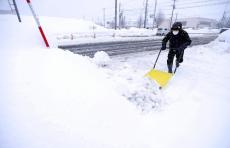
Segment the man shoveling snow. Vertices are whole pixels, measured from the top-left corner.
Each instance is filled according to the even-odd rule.
[[[183,57],[184,51],[187,47],[187,46],[191,44],[191,40],[187,32],[182,29],[182,23],[178,22],[175,22],[172,27],[170,32],[166,35],[162,41],[162,46],[159,52],[153,68],[153,69],[149,71],[146,75],[147,76],[158,84],[160,89],[165,86],[166,86],[168,82],[171,78],[172,77],[172,73],[173,61],[176,54],[176,67],[174,71],[175,74],[177,67],[179,67],[179,63],[182,63],[183,61]],[[168,73],[163,71],[157,70],[155,70],[155,67],[161,52],[161,51],[166,49],[166,45],[169,40],[169,50],[167,63],[168,69]]]
[[[179,63],[182,63],[183,61],[183,57],[184,51],[187,47],[187,46],[191,44],[191,40],[187,32],[182,29],[182,23],[178,22],[175,22],[172,27],[170,32],[166,35],[162,41],[162,46],[161,50],[165,50],[166,49],[166,45],[169,40],[169,50],[167,62],[168,70],[169,73],[172,73],[173,61],[176,54],[176,67],[179,67]]]

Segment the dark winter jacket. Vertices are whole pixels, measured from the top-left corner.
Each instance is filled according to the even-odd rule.
[[[191,40],[187,32],[182,29],[180,29],[178,34],[177,35],[173,35],[172,31],[171,31],[163,38],[162,43],[162,47],[166,47],[166,44],[169,40],[169,48],[172,49],[184,50],[187,46],[191,44]]]

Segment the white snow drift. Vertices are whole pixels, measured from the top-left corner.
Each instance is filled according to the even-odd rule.
[[[5,16],[0,16],[1,27],[0,62],[0,136],[0,148],[39,148],[43,147],[50,148],[76,147],[89,148],[95,147],[106,148],[114,147],[119,148],[151,148],[186,148],[229,148],[230,124],[229,113],[230,109],[229,90],[230,72],[229,68],[230,58],[230,43],[217,40],[207,45],[189,47],[185,52],[185,60],[167,87],[163,91],[158,91],[154,83],[144,78],[144,74],[151,68],[157,51],[114,57],[106,57],[110,59],[108,64],[104,61],[107,66],[103,67],[97,65],[93,59],[88,58],[55,48],[45,49],[43,45],[41,38],[31,18],[23,18],[23,24],[18,24],[16,18]],[[167,53],[163,52],[157,65],[158,69],[166,70],[166,61]],[[62,19],[63,30],[67,24],[71,26],[71,21]],[[229,31],[219,38],[229,41]],[[55,33],[55,27],[51,29],[45,29],[48,35]],[[82,29],[77,24],[75,28]],[[54,44],[54,40],[49,41]],[[105,57],[105,54],[100,57]]]

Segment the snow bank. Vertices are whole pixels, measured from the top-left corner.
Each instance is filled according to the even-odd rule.
[[[156,29],[154,30],[134,28],[117,30],[111,29],[107,29],[94,23],[89,21],[65,18],[45,17],[39,17],[41,24],[48,39],[52,47],[57,47],[58,45],[71,44],[76,44],[88,42],[114,41],[119,40],[131,40],[135,37],[151,37],[156,34]],[[21,28],[27,26],[28,30],[33,31],[26,37],[22,35],[20,40],[23,42],[27,42],[29,41],[38,44],[42,44],[42,40],[38,41],[34,40],[34,39],[39,37],[39,32],[37,31],[37,27],[32,17],[24,16],[23,15]],[[12,24],[18,24],[17,19],[15,19],[15,16],[9,15],[1,16],[1,19],[7,19]],[[17,31],[13,27],[5,26],[5,31],[9,33],[9,31],[13,33]],[[22,30],[23,28],[19,29]],[[17,38],[19,37],[14,37]]]
[[[150,37],[156,35],[156,33],[157,29],[152,30],[150,29],[141,28],[137,28],[131,27],[133,28],[125,29],[117,30],[116,33],[117,36],[124,37]]]
[[[216,41],[214,41],[207,45],[207,47],[211,48],[209,49],[212,50],[213,50],[214,54],[221,54],[221,55],[225,54],[229,54],[230,52],[230,34],[229,36],[230,31],[228,31],[230,30],[226,31],[220,34],[219,35],[215,40]]]
[[[0,66],[1,72],[0,83],[0,128],[1,134],[0,143],[0,147],[8,148],[25,147],[79,147],[108,147],[112,145],[119,147],[127,143],[122,139],[127,139],[132,131],[129,127],[131,122],[135,121],[138,122],[138,118],[137,113],[133,105],[129,103],[127,99],[117,93],[113,86],[106,76],[89,58],[74,54],[70,52],[52,48],[48,49],[39,47],[41,46],[37,41],[41,37],[35,35],[36,31],[33,27],[29,27],[30,21],[23,18],[24,22],[20,24],[14,22],[15,18],[5,17],[0,17],[1,21],[3,35],[0,54],[1,58]],[[113,144],[114,138],[121,142]],[[120,132],[126,130],[126,134]],[[10,31],[8,27],[13,27]],[[130,140],[136,136],[129,138]],[[127,121],[124,123],[120,121]]]
[[[195,148],[214,147],[229,148],[230,124],[229,114],[230,110],[229,81],[230,72],[228,66],[230,62],[230,54],[226,52],[219,52],[220,48],[229,48],[230,44],[221,42],[214,42],[208,45],[189,48],[185,51],[185,60],[168,86],[165,90],[158,92],[154,89],[155,84],[142,77],[152,66],[151,61],[155,58],[157,53],[153,52],[114,58],[110,58],[110,63],[105,67],[98,67],[93,59],[55,48],[45,49],[40,35],[31,17],[23,18],[23,24],[18,24],[16,17],[6,16],[0,16],[1,23],[0,65],[0,147],[7,148],[32,148],[50,147],[61,148],[65,147],[74,148],[78,147],[89,148],[93,147],[98,148],[122,147],[133,148],[153,147],[162,148]],[[72,31],[64,25],[75,27],[75,21],[71,24],[65,24],[55,27],[51,19],[49,24],[53,25],[50,30],[44,29],[48,36],[52,36],[58,32]],[[167,53],[163,51],[156,68],[166,70],[166,61]],[[108,56],[99,53],[99,61]],[[136,107],[147,112],[142,114]],[[54,44],[54,40],[49,41]]]
[[[220,34],[218,38],[215,40],[222,42],[230,43],[230,30],[228,30]]]
[[[7,47],[6,48],[12,47],[10,48],[15,49],[22,47],[28,47],[26,48],[37,46],[44,47],[44,44],[39,32],[39,31],[32,17],[23,17],[22,20],[24,22],[20,23],[19,23],[16,16],[12,15],[0,15],[1,27],[1,36],[0,34],[1,48]],[[47,34],[46,30],[44,30],[46,34]]]
[[[0,45],[1,49],[0,53],[1,57],[0,67],[1,71],[0,108],[0,124],[1,138],[0,147],[8,148],[23,147],[67,147],[106,147],[121,147],[125,146],[132,147],[133,140],[138,141],[142,141],[139,137],[140,129],[135,129],[139,124],[140,116],[134,105],[129,102],[127,98],[118,91],[113,79],[104,72],[94,63],[92,59],[71,53],[71,52],[53,48],[48,49],[41,47],[44,46],[40,35],[31,17],[22,17],[23,21],[20,25],[14,16],[1,16],[1,31],[3,34],[1,37],[2,44]],[[58,26],[49,31],[44,29],[48,36],[55,32],[55,28],[59,31]],[[135,147],[143,147],[143,142],[136,142]],[[105,54],[99,55],[99,58],[105,58]],[[114,138],[120,142],[114,143]],[[122,91],[125,88],[119,87]],[[136,124],[131,125],[132,121]],[[118,78],[122,81],[122,77]],[[133,133],[131,137],[129,133]]]
[[[213,34],[211,33],[215,34],[218,34],[220,30],[218,29],[210,29],[206,28],[202,29],[197,29],[187,28],[189,29],[185,29],[188,33],[193,34]]]

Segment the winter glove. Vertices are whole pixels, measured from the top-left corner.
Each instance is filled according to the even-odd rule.
[[[166,44],[162,44],[161,50],[166,50]]]

